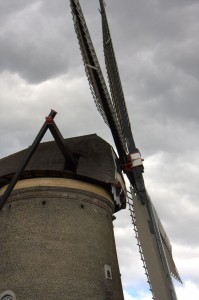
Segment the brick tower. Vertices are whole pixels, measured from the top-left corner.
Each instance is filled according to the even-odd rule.
[[[55,142],[48,142],[40,144],[0,213],[0,300],[7,299],[30,300],[56,299],[81,300],[123,300],[123,296],[113,231],[113,213],[125,207],[124,182],[121,175],[116,156],[111,146],[96,135],[89,135],[65,140],[71,151],[78,160],[76,174],[67,170],[66,163]],[[27,149],[0,160],[0,193],[2,194],[27,150]]]

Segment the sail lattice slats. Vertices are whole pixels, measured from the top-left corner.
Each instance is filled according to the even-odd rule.
[[[108,76],[109,84],[114,105],[118,118],[119,122],[125,137],[129,152],[135,152],[136,149],[131,130],[131,127],[127,110],[126,104],[120,77],[116,60],[113,46],[111,36],[104,6],[104,1],[100,0],[101,13],[102,17],[102,24],[103,38],[104,52],[106,68]]]
[[[181,283],[182,283],[180,276],[173,259],[172,250],[172,246],[169,239],[167,234],[161,222],[157,212],[149,196],[150,205],[152,206],[157,225],[159,230],[163,246],[169,267],[170,272],[173,277]]]
[[[118,121],[122,130],[123,136],[124,136],[128,151],[128,153],[135,153],[139,150],[136,148],[131,129],[131,127],[127,110],[123,91],[119,73],[116,59],[112,42],[108,23],[107,19],[103,0],[100,0],[101,14],[102,18],[102,22],[103,40],[105,61],[109,82],[112,97],[112,101],[115,109]],[[142,172],[143,174],[143,168],[141,164],[139,167],[133,168],[127,172],[125,171],[128,177],[130,182],[142,198],[144,203],[146,196],[145,186]]]
[[[161,240],[157,241],[157,235],[155,232],[152,217],[147,205],[142,205],[139,200],[133,192],[133,189],[131,189],[131,194],[128,198],[128,202],[130,207],[133,212],[133,216],[132,221],[134,228],[137,232],[136,238],[138,239],[140,246],[142,250],[142,260],[144,260],[154,295],[155,300],[161,300],[176,299],[174,292],[170,285],[170,275],[172,275],[181,282],[181,281],[174,263],[171,250],[168,249],[168,240],[167,243],[167,247],[161,235]],[[170,274],[165,271],[164,264],[161,258],[158,245],[159,242],[163,243],[164,250],[166,255]],[[154,208],[154,207],[149,198],[150,205]],[[158,219],[157,221],[157,226],[159,227]],[[156,216],[156,213],[153,214]]]
[[[172,252],[172,247],[168,237],[160,220],[157,213],[155,208],[152,203],[150,204],[153,206],[153,210],[155,214],[155,218],[156,218],[159,229],[163,243],[163,245],[166,256],[170,271],[171,275],[177,280],[181,283],[182,283],[182,281],[180,277],[179,273],[174,262]]]
[[[121,125],[118,119],[116,110],[108,91],[96,54],[89,32],[86,24],[80,4],[78,0],[71,0],[70,2],[71,6],[75,29],[77,36],[83,60],[87,77],[88,79],[91,91],[93,97],[98,110],[102,116],[106,124],[108,124],[112,132],[113,136],[118,152],[119,156],[125,160],[127,151],[126,143],[122,129]]]
[[[98,73],[101,73],[100,67],[95,52],[87,27],[82,11],[80,5],[78,1],[71,1],[71,5],[76,34],[77,34],[79,44],[85,68],[86,73],[89,83],[92,95],[95,101],[97,108],[102,116],[106,124],[108,125],[108,122],[105,114],[104,111],[103,105],[100,98],[97,87],[95,85],[95,80],[91,70],[89,69],[96,68],[97,71],[98,69]],[[102,78],[102,85],[107,98],[108,97],[109,97],[105,84]],[[82,36],[82,32],[85,38],[86,42],[86,43],[91,54],[91,58],[89,57],[87,52],[87,48],[85,44],[84,38]],[[100,78],[102,76],[104,75],[100,74]],[[79,21],[78,23],[78,19],[79,17]],[[81,23],[81,28],[80,26]],[[92,62],[91,60],[92,57]]]
[[[155,296],[153,290],[153,288],[150,279],[149,274],[145,260],[145,259],[141,243],[139,237],[138,229],[136,225],[136,217],[134,208],[133,203],[132,195],[130,191],[126,191],[127,198],[127,202],[129,207],[130,214],[133,226],[134,226],[135,238],[136,238],[142,264],[145,271],[145,274],[147,278],[147,281],[149,285],[149,290],[151,291],[152,295],[152,299],[156,299],[154,298]]]

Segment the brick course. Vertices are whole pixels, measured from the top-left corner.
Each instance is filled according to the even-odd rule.
[[[11,290],[16,294],[17,300],[53,300],[57,299],[72,300],[124,300],[123,295],[113,232],[112,215],[115,204],[106,198],[90,192],[61,187],[33,187],[14,190],[0,214],[0,239],[1,243],[0,252],[0,294],[5,290]],[[111,265],[113,280],[105,278],[104,264]]]

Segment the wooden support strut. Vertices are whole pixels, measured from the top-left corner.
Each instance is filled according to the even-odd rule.
[[[23,172],[31,158],[35,152],[45,134],[48,129],[50,130],[60,150],[64,157],[67,161],[69,170],[74,171],[75,171],[76,167],[76,163],[74,158],[71,152],[64,142],[64,139],[61,134],[53,119],[56,116],[57,112],[53,110],[52,109],[50,113],[46,118],[46,120],[35,139],[31,146],[28,148],[25,156],[22,162],[18,168],[16,172],[12,178],[0,200],[0,210],[2,209],[7,200],[15,186],[17,182],[20,178]]]

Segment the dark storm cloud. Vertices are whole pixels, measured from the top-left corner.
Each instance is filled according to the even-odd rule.
[[[67,72],[71,66],[75,66],[76,64],[75,59],[66,59],[72,56],[74,52],[71,40],[73,40],[70,36],[74,37],[70,12],[65,2],[63,1],[56,2],[56,6],[52,1],[39,2],[33,1],[27,6],[21,6],[21,11],[18,6],[17,9],[10,9],[6,19],[1,22],[1,27],[0,42],[1,46],[0,53],[1,57],[0,68],[2,71],[7,70],[18,74],[28,81],[33,83],[37,83]]]
[[[136,144],[145,158],[145,175],[146,185],[172,243],[186,280],[199,282],[198,276],[189,266],[188,257],[192,257],[192,264],[197,261],[198,237],[198,200],[199,196],[198,185],[199,172],[198,168],[199,136],[199,107],[198,103],[199,93],[199,45],[198,41],[199,23],[199,0],[128,0],[122,1],[106,0],[107,11],[112,37],[120,71]],[[75,34],[68,0],[43,0],[37,1],[8,0],[0,2],[0,104],[1,120],[0,133],[2,138],[0,142],[1,156],[7,155],[30,145],[41,126],[45,117],[52,107],[60,112],[56,119],[57,124],[65,137],[96,133],[113,145],[111,135],[95,108],[84,72],[79,49]],[[137,261],[135,241],[132,246],[133,233],[127,213],[120,212],[115,223],[118,249],[124,281],[124,286],[129,289],[139,287],[143,282]],[[81,0],[81,4],[104,71],[101,25],[98,1]],[[129,255],[132,259],[132,267],[129,267]]]

